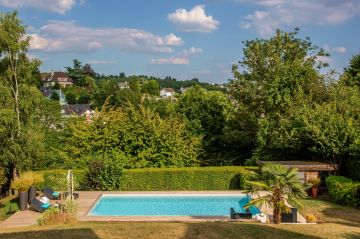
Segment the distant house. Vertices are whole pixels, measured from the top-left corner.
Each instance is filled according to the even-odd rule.
[[[180,90],[181,94],[184,94],[187,89],[188,88],[181,87]]]
[[[175,96],[175,92],[174,89],[170,88],[163,88],[162,90],[161,88],[160,95],[162,97],[173,97]]]
[[[128,83],[126,81],[124,82],[118,82],[117,84],[119,89],[128,89],[129,87]]]
[[[86,117],[87,122],[88,121],[91,121],[92,117],[93,117],[94,111],[91,109],[90,104],[75,104],[71,105],[66,105],[62,106],[62,115],[65,117]]]
[[[52,87],[57,83],[63,88],[73,85],[74,81],[71,77],[67,76],[64,72],[52,72],[43,77],[43,86],[46,87]]]

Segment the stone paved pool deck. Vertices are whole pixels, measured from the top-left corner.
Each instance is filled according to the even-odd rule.
[[[134,191],[136,192],[114,191],[81,191],[79,194],[79,210],[78,215],[79,221],[153,221],[167,221],[171,222],[188,221],[194,222],[207,221],[232,221],[227,217],[206,217],[184,216],[90,216],[88,213],[101,195],[106,194],[145,194],[232,194],[234,195],[243,194],[243,191],[150,191],[142,192]],[[6,228],[21,227],[35,225],[42,214],[40,213],[29,210],[25,211],[19,211],[4,221],[0,223],[0,228]],[[306,223],[305,218],[298,212],[298,223]],[[270,210],[266,209],[261,209],[268,214],[272,214]]]

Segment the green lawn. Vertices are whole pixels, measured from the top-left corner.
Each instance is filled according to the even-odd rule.
[[[8,197],[1,200],[0,201],[0,222],[4,220],[8,217],[12,215],[15,212],[19,210],[18,206],[17,199],[13,197]]]
[[[98,239],[102,238],[106,239],[119,238],[151,238],[155,239],[182,238],[205,238],[203,239],[244,238],[248,239],[257,238],[346,238],[353,239],[360,238],[360,210],[336,205],[326,201],[316,200],[305,200],[305,213],[314,213],[319,217],[320,223],[316,225],[276,225],[252,223],[215,222],[193,223],[150,222],[82,222],[75,225],[64,225],[41,227],[37,226],[19,229],[0,229],[0,239],[7,239],[29,238],[33,239],[54,238],[64,239],[79,238]]]

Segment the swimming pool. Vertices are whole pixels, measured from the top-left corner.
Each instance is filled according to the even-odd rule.
[[[244,194],[235,195],[217,194],[134,194],[128,195],[108,194],[104,194],[97,201],[90,211],[88,215],[93,216],[229,216],[231,207],[235,209],[236,212],[245,212],[243,206],[249,202],[250,198],[248,195]],[[253,214],[261,213],[259,209],[253,206],[249,208],[251,213]]]

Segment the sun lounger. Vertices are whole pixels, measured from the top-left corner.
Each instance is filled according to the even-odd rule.
[[[252,214],[248,208],[245,209],[245,213],[239,213],[235,212],[234,208],[230,208],[230,218],[233,219],[252,219]]]
[[[51,188],[45,187],[43,190],[43,194],[47,197],[52,200],[56,200],[61,198],[61,194],[58,192],[52,190]]]
[[[48,203],[44,203],[39,200],[35,198],[30,201],[30,204],[31,208],[37,211],[42,213],[43,212],[52,206],[52,205]]]

